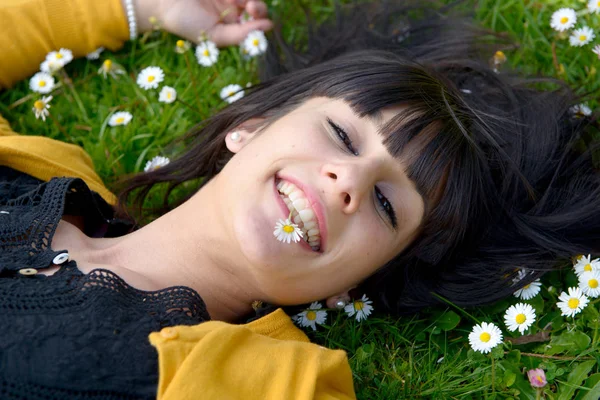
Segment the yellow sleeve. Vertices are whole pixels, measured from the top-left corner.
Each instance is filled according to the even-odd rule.
[[[102,180],[96,173],[90,156],[79,146],[44,137],[19,135],[12,130],[6,120],[0,116],[0,165],[8,166],[42,180],[47,181],[54,177],[78,177],[84,180],[88,186],[110,204],[115,205],[117,201],[116,196],[107,189]]]
[[[74,56],[83,56],[99,47],[103,47],[113,50],[119,48],[128,37],[128,25],[120,0],[0,0],[0,89],[8,87],[17,81],[33,75],[49,51],[67,48],[73,51]]]
[[[310,343],[304,334],[296,329],[283,311],[279,310],[248,325],[234,325],[216,321],[208,322],[193,326],[181,326],[165,328],[150,335],[150,341],[157,348],[159,356],[159,375],[158,400],[222,399],[271,400],[293,399],[298,400],[338,400],[355,399],[351,371],[344,351],[332,350]],[[290,325],[269,330],[267,326],[272,326],[277,324]]]

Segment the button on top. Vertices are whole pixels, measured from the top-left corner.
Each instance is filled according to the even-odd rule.
[[[176,329],[174,328],[169,327],[162,329],[160,332],[161,337],[162,337],[167,340],[176,339],[179,335]]]
[[[19,272],[21,275],[30,276],[35,275],[38,273],[37,269],[31,268],[22,268],[24,269],[20,269]]]
[[[62,253],[58,255],[53,259],[53,264],[60,265],[64,263],[69,260],[69,254],[67,253]]]

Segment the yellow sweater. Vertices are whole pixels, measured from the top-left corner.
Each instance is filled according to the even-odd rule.
[[[208,322],[194,326],[181,326],[166,328],[149,336],[149,340],[158,352],[159,366],[158,400],[209,399],[259,399],[263,400],[312,399],[355,399],[351,372],[344,351],[326,349],[311,343],[281,309],[269,315],[246,325],[236,325],[215,321]],[[0,89],[33,74],[48,52],[63,47],[71,49],[77,57],[86,54],[101,46],[116,50],[128,37],[127,26],[120,0],[1,0],[0,8]],[[79,177],[111,204],[115,204],[115,197],[105,186],[95,171],[90,157],[81,147],[38,136],[25,136],[15,133],[0,115],[0,165],[7,165],[43,180],[48,180],[55,176],[68,176]]]

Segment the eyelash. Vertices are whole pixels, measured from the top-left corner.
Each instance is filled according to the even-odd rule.
[[[390,201],[383,195],[379,189],[375,185],[375,194],[377,198],[380,208],[385,212],[389,219],[394,229],[397,227],[397,223],[396,216],[394,209]],[[338,125],[328,118],[327,117],[327,121],[331,127],[335,132],[339,139],[353,155],[357,156],[360,154],[354,149],[352,141],[343,128]]]

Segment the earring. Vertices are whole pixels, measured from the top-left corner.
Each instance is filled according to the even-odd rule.
[[[238,142],[241,138],[241,134],[237,131],[235,131],[230,134],[230,140],[233,142]]]
[[[346,302],[345,301],[340,299],[335,304],[335,306],[336,308],[341,310],[341,309],[345,308],[346,304]]]

